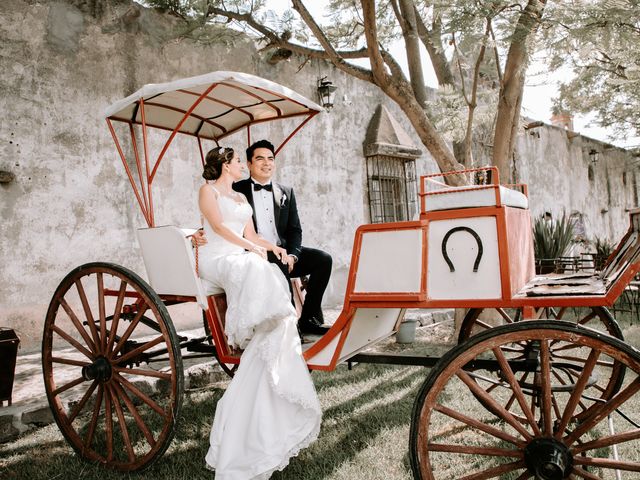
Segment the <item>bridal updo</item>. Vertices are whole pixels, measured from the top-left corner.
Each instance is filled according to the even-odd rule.
[[[230,162],[234,156],[234,150],[231,148],[215,147],[206,154],[204,170],[202,175],[205,180],[215,180],[219,178],[222,172],[223,165]]]

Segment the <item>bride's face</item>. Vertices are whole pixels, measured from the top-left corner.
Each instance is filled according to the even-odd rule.
[[[244,178],[246,171],[246,167],[245,163],[241,161],[237,153],[234,153],[234,155],[230,162],[228,163],[229,169],[228,171],[233,179],[233,181],[237,181]]]

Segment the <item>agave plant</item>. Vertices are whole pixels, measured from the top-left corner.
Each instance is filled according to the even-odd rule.
[[[594,257],[595,269],[601,271],[608,258],[613,251],[614,247],[613,243],[607,239],[602,239],[596,236],[594,243],[595,249],[596,251]]]
[[[556,220],[547,218],[543,215],[534,220],[533,230],[534,248],[534,253],[537,263],[541,267],[539,273],[547,273],[553,270],[553,265],[556,258],[564,256],[572,243],[574,236],[574,227],[573,220],[568,217],[563,213],[562,217]],[[545,264],[549,266],[546,269]]]

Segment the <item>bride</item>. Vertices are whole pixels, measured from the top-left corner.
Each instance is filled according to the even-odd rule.
[[[320,405],[302,353],[300,339],[297,332],[297,317],[285,279],[278,267],[266,261],[266,252],[271,251],[280,259],[287,254],[285,250],[265,240],[256,233],[252,221],[252,209],[244,196],[232,190],[232,183],[244,177],[245,167],[232,148],[215,148],[207,153],[203,177],[214,182],[203,185],[199,192],[199,206],[204,219],[204,230],[208,242],[199,248],[199,276],[226,290],[227,306],[225,331],[229,345],[244,349],[238,370],[217,406],[210,436],[210,447],[206,457],[206,464],[216,472],[216,480],[268,479],[274,471],[284,469],[291,458],[317,438],[321,419]]]

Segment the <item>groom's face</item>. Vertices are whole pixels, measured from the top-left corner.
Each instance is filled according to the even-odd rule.
[[[253,153],[252,159],[248,163],[248,167],[251,175],[258,183],[265,184],[270,182],[274,172],[275,172],[275,159],[273,153],[267,148],[257,148]]]

